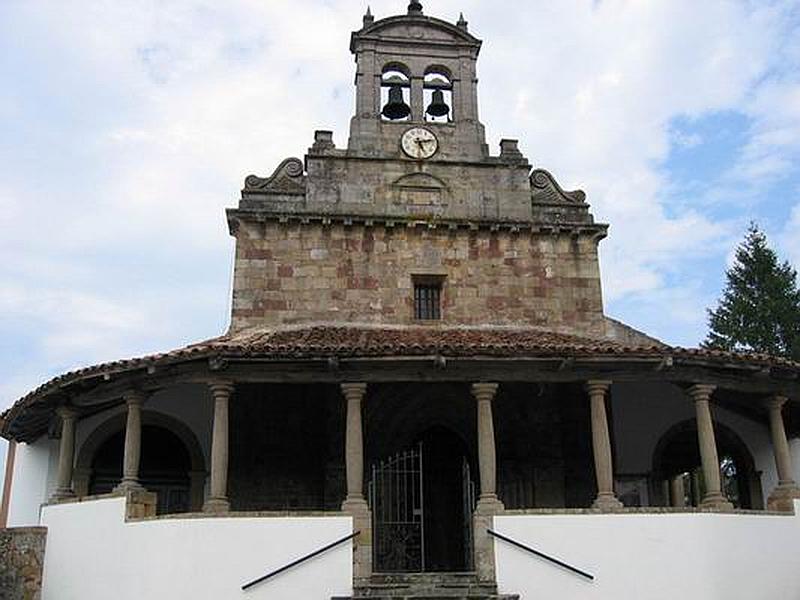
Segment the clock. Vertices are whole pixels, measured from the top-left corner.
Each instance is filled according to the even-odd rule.
[[[415,159],[427,159],[432,157],[438,150],[438,140],[434,134],[429,130],[421,127],[415,127],[406,131],[403,135],[401,141],[402,148],[406,155]]]

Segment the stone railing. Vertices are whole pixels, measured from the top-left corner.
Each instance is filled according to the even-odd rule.
[[[43,527],[28,527],[22,528],[0,529],[0,597],[7,600],[37,600],[41,597],[42,575],[47,529]]]

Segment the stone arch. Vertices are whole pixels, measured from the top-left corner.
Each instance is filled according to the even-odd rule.
[[[183,444],[190,459],[191,469],[188,475],[190,480],[191,510],[198,510],[202,508],[206,475],[205,459],[202,448],[195,434],[190,427],[176,418],[157,411],[146,409],[142,411],[142,426],[152,426],[164,429],[175,435]],[[75,492],[81,497],[88,495],[92,471],[92,463],[97,451],[113,436],[126,428],[127,412],[121,412],[110,417],[92,431],[80,448],[75,465],[74,477]]]
[[[680,473],[696,468],[701,464],[699,454],[699,444],[697,440],[697,424],[695,419],[688,419],[674,425],[662,434],[653,452],[652,461],[652,471],[654,481],[666,480]],[[734,430],[714,419],[714,428],[717,447],[720,460],[729,455],[737,469],[736,480],[741,508],[763,509],[763,497],[759,473],[756,469],[755,461],[749,447]],[[674,452],[676,446],[681,448],[682,454],[677,457]]]
[[[381,72],[382,76],[385,76],[387,73],[395,71],[401,73],[410,80],[412,75],[411,70],[407,65],[399,61],[389,61],[382,67]]]
[[[391,185],[396,188],[413,188],[433,190],[440,190],[449,191],[449,186],[443,180],[433,175],[426,173],[413,173],[404,175],[393,181]]]
[[[424,75],[433,75],[431,74],[439,75],[445,77],[452,84],[453,78],[453,74],[451,70],[444,65],[440,64],[434,64],[429,66],[425,70]]]

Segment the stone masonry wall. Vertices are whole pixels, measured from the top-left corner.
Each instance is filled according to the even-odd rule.
[[[7,600],[37,600],[41,597],[42,574],[47,529],[43,527],[0,529],[0,598]]]
[[[563,234],[436,228],[400,224],[395,227],[331,224],[283,224],[272,221],[264,223],[244,222],[237,231],[237,254],[234,283],[232,329],[310,322],[350,322],[405,325],[415,325],[413,310],[413,276],[444,275],[442,324],[448,325],[529,325],[567,333],[601,336],[604,330],[596,239],[586,235],[575,237]]]

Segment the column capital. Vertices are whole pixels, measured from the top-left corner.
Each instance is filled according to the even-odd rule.
[[[347,400],[362,400],[366,393],[368,385],[367,383],[342,383],[340,386],[341,391]]]
[[[215,399],[226,398],[232,394],[235,388],[234,382],[230,380],[220,379],[216,379],[207,381],[207,385]]]
[[[584,384],[584,388],[586,392],[590,395],[599,394],[606,394],[612,385],[612,381],[608,380],[589,380]]]
[[[495,383],[479,382],[481,383],[473,383],[471,387],[472,393],[476,400],[481,401],[489,401],[493,400],[499,388],[499,384]]]
[[[128,406],[135,405],[140,406],[144,404],[150,395],[140,389],[136,388],[131,388],[123,393],[122,397],[125,402]]]
[[[64,421],[77,419],[78,415],[78,411],[75,407],[67,405],[61,405],[56,410],[56,414]]]
[[[688,388],[686,392],[694,402],[705,401],[709,401],[712,395],[717,388],[715,385],[703,384],[695,384]]]
[[[776,395],[764,400],[764,405],[767,409],[771,411],[775,410],[778,411],[782,410],[783,406],[788,402],[788,397],[783,396],[779,395]]]

